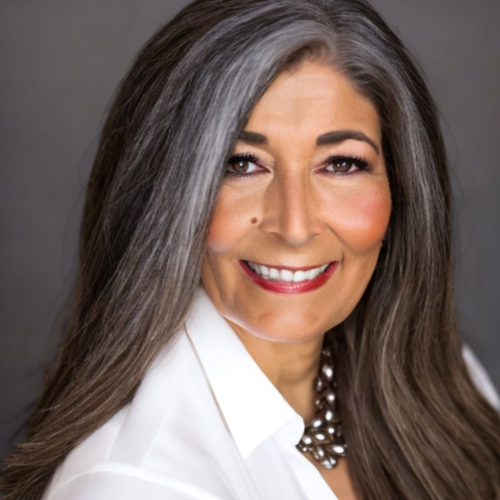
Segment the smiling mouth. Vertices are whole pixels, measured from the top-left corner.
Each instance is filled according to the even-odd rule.
[[[247,261],[240,260],[239,263],[242,269],[255,285],[267,291],[272,292],[286,294],[296,294],[313,291],[323,286],[329,279],[335,271],[338,266],[339,262],[335,261],[316,267],[292,268],[281,266],[268,266]]]
[[[313,267],[295,268],[291,268],[283,266],[279,266],[273,267],[255,263],[248,261],[243,261],[252,271],[266,281],[270,281],[290,283],[300,283],[314,280],[319,276],[327,271],[327,270],[334,262],[327,263],[321,266]]]

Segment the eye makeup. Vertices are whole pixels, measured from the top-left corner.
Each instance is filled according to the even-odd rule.
[[[264,173],[266,170],[259,165],[259,160],[255,154],[249,153],[243,153],[239,154],[235,154],[230,157],[227,163],[226,172],[226,176],[239,177],[250,177]],[[252,164],[259,168],[258,170],[251,172],[242,172],[235,169],[241,168],[242,164],[244,165],[248,165]]]
[[[369,170],[370,166],[369,162],[357,156],[351,155],[332,155],[323,163],[327,166],[320,169],[322,171],[334,175],[351,175],[362,171]],[[332,171],[327,169],[332,165]]]
[[[364,159],[354,155],[332,155],[323,162],[323,166],[318,170],[322,172],[333,175],[350,175],[370,169],[370,163]],[[255,154],[251,153],[239,153],[231,156],[227,162],[226,175],[232,177],[246,178],[265,173],[267,170],[261,166],[261,163]],[[248,169],[252,164],[254,169],[249,172]]]

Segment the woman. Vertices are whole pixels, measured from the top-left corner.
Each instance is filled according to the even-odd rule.
[[[82,232],[78,287],[68,334],[31,420],[29,438],[8,461],[1,480],[6,499],[252,499],[257,498],[492,499],[500,495],[500,420],[484,379],[478,390],[469,378],[455,321],[450,246],[449,189],[445,156],[432,99],[402,44],[364,0],[197,0],[150,40],[125,78],[106,122],[88,189]]]

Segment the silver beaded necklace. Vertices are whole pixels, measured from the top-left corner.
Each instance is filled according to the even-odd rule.
[[[317,410],[313,421],[305,427],[304,433],[297,447],[304,454],[310,453],[316,461],[320,462],[324,468],[331,469],[336,466],[340,457],[346,456],[347,445],[344,439],[336,392],[337,385],[335,380],[330,348],[325,345],[322,350],[319,374],[315,381],[315,389],[318,394],[315,403]]]

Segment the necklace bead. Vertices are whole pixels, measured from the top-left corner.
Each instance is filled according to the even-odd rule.
[[[304,454],[309,454],[325,468],[330,469],[336,466],[340,457],[346,456],[347,445],[344,440],[337,398],[335,391],[336,387],[335,374],[332,361],[330,348],[326,346],[322,351],[319,374],[314,383],[314,387],[318,395],[315,401],[315,405],[317,409],[315,417],[310,424],[306,426],[303,436],[297,446],[298,450]]]

